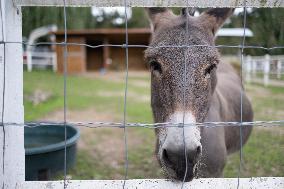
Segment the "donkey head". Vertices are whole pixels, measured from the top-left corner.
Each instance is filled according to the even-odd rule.
[[[188,12],[183,10],[181,15],[176,15],[170,10],[166,8],[148,8],[147,11],[151,21],[153,31],[150,46],[145,52],[145,58],[149,63],[151,70],[151,104],[155,122],[188,123],[204,122],[208,112],[217,81],[216,74],[216,68],[219,62],[219,55],[217,49],[213,47],[216,31],[233,12],[233,9],[225,8],[220,8],[210,9],[204,12],[198,17],[191,16]],[[187,164],[187,174],[184,180],[189,181],[195,177],[197,171],[197,166],[202,150],[200,129],[195,126],[184,128],[184,134],[182,128],[172,127],[160,128],[156,130],[157,138],[157,158],[165,172],[169,177],[174,179],[183,180],[186,170]],[[196,45],[191,47],[183,47],[185,46]],[[178,47],[169,47],[171,46],[180,46]],[[186,155],[185,153],[184,146],[186,149]],[[185,140],[185,147],[183,138]]]

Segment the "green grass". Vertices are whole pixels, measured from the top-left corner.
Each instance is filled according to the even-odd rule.
[[[284,78],[284,75],[282,74],[281,74],[279,79],[276,73],[270,73],[269,76],[270,79],[273,79],[281,81],[282,80],[283,82]],[[264,77],[264,73],[256,73],[255,77],[256,75],[256,77],[261,79],[262,78]]]
[[[124,84],[121,82],[114,83],[114,82],[99,80],[101,79],[90,79],[77,76],[69,76],[67,79],[67,108],[71,110],[76,109],[82,109],[90,107],[94,107],[99,110],[104,110],[105,107],[109,107],[117,111],[122,108],[123,104],[123,97],[103,96],[97,94],[104,92],[124,92]],[[25,120],[28,121],[38,119],[57,109],[62,109],[64,104],[63,91],[63,76],[55,74],[51,72],[33,72],[31,73],[24,73],[24,95],[26,96],[31,95],[33,91],[38,90],[44,91],[52,93],[52,97],[47,101],[36,106],[27,100],[24,101],[25,111]]]
[[[273,86],[264,87],[260,84],[250,84],[246,86],[246,89],[248,93],[252,100],[252,103],[254,111],[254,119],[257,120],[283,120],[284,118],[284,109],[283,105],[284,99],[283,93],[284,95],[284,88],[282,87],[277,87]]]
[[[263,176],[261,177],[269,176],[273,176],[275,177],[280,176],[284,176],[284,153],[283,149],[284,145],[283,128],[282,130],[282,134],[278,134],[276,130],[280,131],[280,128],[275,127],[276,131],[271,130],[264,130],[260,128],[254,128],[253,132],[248,142],[243,149],[243,164],[242,168],[241,177],[254,177]],[[227,164],[224,173],[225,177],[238,177],[239,159],[239,153],[236,153],[230,156],[229,156]]]
[[[67,104],[68,110],[85,110],[89,108],[95,108],[98,112],[110,114],[114,117],[116,121],[121,121],[123,116],[124,84],[123,80],[96,78],[96,79],[79,76],[68,76],[67,83]],[[284,160],[283,147],[284,145],[283,128],[267,129],[261,129],[255,128],[248,142],[243,149],[243,164],[242,177],[259,176],[284,176]],[[73,179],[123,179],[124,171],[124,149],[120,151],[122,157],[115,166],[106,161],[103,152],[96,148],[101,145],[104,140],[123,140],[123,133],[112,130],[98,129],[91,129],[81,135],[81,140],[85,143],[85,148],[79,148],[77,162],[76,166],[69,172]],[[48,91],[52,93],[51,98],[44,102],[34,106],[26,97],[24,101],[25,111],[25,121],[38,120],[57,110],[63,110],[63,77],[54,73],[41,71],[41,72],[24,73],[24,93],[25,97],[30,96],[36,90]],[[161,171],[154,157],[155,137],[153,129],[137,128],[128,129],[129,178],[162,178]],[[255,116],[255,120],[278,120],[283,119],[284,88],[278,87],[264,87],[260,85],[251,84],[246,86],[248,96],[252,99]],[[129,78],[129,89],[127,101],[127,122],[152,122],[152,117],[150,105],[150,79],[146,76],[133,76]],[[236,153],[229,156],[224,172],[224,177],[238,177],[237,173],[239,164],[239,154]],[[137,82],[143,82],[147,85],[138,85]],[[125,143],[117,143],[121,147]]]
[[[274,176],[284,176],[284,131],[283,127],[263,128],[262,127],[258,128],[254,128],[249,140],[243,149],[243,161],[241,177]],[[246,89],[248,96],[252,99],[252,103],[254,112],[254,120],[284,120],[284,105],[283,107],[284,99],[284,87],[276,87],[272,86],[264,87],[260,84],[250,84],[246,85]],[[239,159],[239,153],[236,153],[228,157],[228,161],[224,171],[224,177],[238,177]]]

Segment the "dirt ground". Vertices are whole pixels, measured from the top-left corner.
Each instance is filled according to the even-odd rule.
[[[123,168],[125,160],[124,130],[121,128],[96,128],[80,127],[80,138],[78,144],[78,148],[81,151],[87,151],[89,156],[91,155],[90,159],[98,159],[109,168],[118,170]],[[111,112],[107,113],[100,113],[93,108],[92,109],[80,110],[71,110],[67,111],[67,122],[79,122],[83,120],[86,122],[91,122],[95,120],[106,122],[119,122],[119,118],[115,114]],[[127,133],[128,147],[129,149],[133,149],[144,144],[145,138],[141,135],[137,134],[134,130],[128,129]],[[47,120],[51,121],[62,122],[63,118],[63,110],[59,110],[52,113],[40,120]],[[112,179],[122,179],[122,173],[117,173],[114,175],[112,175]],[[154,154],[153,155],[152,160],[155,161]]]
[[[95,79],[106,79],[112,81],[123,82],[125,79],[125,72],[109,71],[104,74],[102,74],[98,72],[91,72],[85,73],[81,76],[88,78]],[[129,71],[128,76],[130,78],[138,78],[136,79],[148,77],[150,76],[150,72],[145,71]]]

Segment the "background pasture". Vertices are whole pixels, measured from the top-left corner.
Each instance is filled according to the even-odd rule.
[[[68,109],[67,116],[67,121],[108,121],[121,122],[123,117],[124,79],[124,72],[108,72],[105,76],[98,73],[90,73],[78,76],[68,76],[67,83],[67,89],[68,93],[67,104]],[[73,179],[124,179],[124,147],[123,130],[116,128],[99,128],[93,129],[80,127],[81,135],[78,147],[78,157],[76,167],[69,171],[69,177]],[[35,71],[30,73],[24,72],[24,91],[25,121],[63,121],[63,76],[47,71]],[[251,136],[244,148],[244,154],[243,169],[241,177],[274,176],[284,176],[284,129],[279,127],[255,127]],[[158,165],[154,155],[155,139],[154,130],[145,128],[133,128],[128,129],[129,161],[129,178],[162,178],[163,175]],[[259,84],[252,83],[245,86],[248,95],[252,102],[255,115],[255,120],[279,120],[283,119],[284,113],[284,88],[275,86],[265,87]],[[127,105],[127,122],[153,122],[151,113],[150,102],[150,76],[148,72],[130,72],[129,79],[129,89]],[[239,154],[236,153],[228,157],[228,161],[224,173],[224,177],[237,177],[239,162]],[[55,179],[62,178],[59,174]]]

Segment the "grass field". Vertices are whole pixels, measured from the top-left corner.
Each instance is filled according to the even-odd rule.
[[[67,117],[69,121],[116,121],[121,122],[123,117],[124,81],[124,73],[109,73],[102,77],[98,73],[81,76],[69,76],[67,80],[67,102],[68,112]],[[81,132],[81,137],[78,145],[79,149],[76,167],[70,170],[69,174],[72,179],[120,179],[124,178],[124,149],[123,130],[119,129],[99,128],[95,129],[85,128],[80,128]],[[284,129],[279,127],[271,128],[261,128],[254,129],[249,141],[244,148],[242,177],[261,176],[284,176]],[[26,121],[36,120],[55,121],[62,121],[63,117],[63,77],[49,72],[40,72],[24,73],[24,94],[25,116]],[[155,135],[153,129],[139,128],[128,129],[129,178],[162,178],[163,176],[154,156]],[[255,84],[246,85],[247,92],[251,100],[254,108],[255,120],[283,120],[284,114],[284,88],[278,87],[265,87]],[[127,104],[127,122],[152,122],[152,118],[150,104],[150,79],[148,73],[130,72],[129,83],[129,90]],[[228,161],[224,173],[224,177],[237,177],[239,162],[239,154],[237,153],[228,157]],[[43,94],[48,94],[46,98],[35,104],[33,99],[38,98],[38,93]]]

